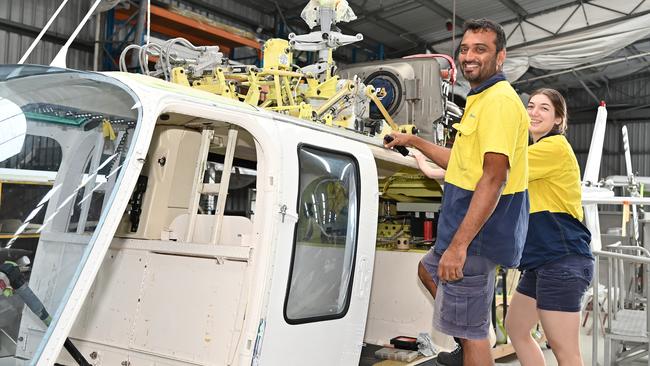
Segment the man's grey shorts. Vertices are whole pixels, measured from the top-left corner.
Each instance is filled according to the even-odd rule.
[[[489,259],[481,256],[467,256],[463,271],[464,276],[462,280],[450,283],[446,282],[440,283],[437,273],[441,256],[431,249],[420,261],[438,286],[434,309],[433,323],[436,328],[442,332],[451,336],[466,339],[487,339],[489,331],[491,305],[494,294],[496,264]]]

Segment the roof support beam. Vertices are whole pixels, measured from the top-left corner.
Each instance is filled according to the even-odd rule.
[[[528,16],[528,12],[515,1],[513,0],[497,0],[500,2],[514,13],[519,17],[524,17]]]
[[[564,27],[569,21],[577,11],[580,7],[578,5],[565,20],[555,33],[555,35],[557,35],[561,33],[561,31]]]
[[[418,8],[422,5],[413,0],[408,0],[400,3],[378,8],[374,10],[361,13],[355,11],[357,18],[348,24],[354,24],[368,19],[376,15],[381,15],[381,17],[385,19],[400,13],[407,11],[413,10]]]
[[[583,31],[614,24],[623,20],[623,19],[627,20],[645,15],[650,14],[650,10],[646,10],[640,12],[628,15],[624,17],[623,16],[603,22],[561,33],[555,33],[552,35],[531,41],[527,41],[521,44],[509,47],[508,50],[512,50],[544,42],[558,37],[559,36],[563,36],[575,34]],[[569,5],[553,8],[556,10],[570,6],[577,6],[577,10],[581,9],[580,2],[576,2]],[[453,39],[449,37],[444,39],[437,41],[432,44],[434,47],[438,44],[450,41]],[[535,16],[548,13],[548,11],[544,11],[528,15],[528,19]],[[501,22],[502,25],[520,22],[519,20],[510,20],[512,21]],[[457,38],[462,37],[462,32],[456,36]]]
[[[585,90],[595,101],[597,104],[600,103],[601,99],[598,98],[593,92],[580,77],[576,71],[574,70],[573,69],[572,73]]]
[[[628,15],[627,13],[608,7],[594,3],[590,3],[589,5],[603,9],[609,11],[616,13],[620,15]]]
[[[637,13],[623,17],[623,16],[603,22],[591,25],[558,34],[556,34],[522,44],[514,46],[509,48],[511,50],[544,42],[558,37],[559,36],[564,36],[578,33],[587,30],[591,29],[605,26],[617,23],[623,20],[623,19],[627,20],[641,16],[645,15],[650,14],[650,9],[642,12]]]
[[[366,19],[376,25],[391,31],[391,32],[399,35],[399,37],[416,45],[425,43],[425,41],[409,32],[409,31],[386,19],[375,14],[370,15],[366,15]],[[357,14],[364,14],[365,10],[364,9],[349,3],[353,11]]]
[[[532,26],[537,28],[549,34],[554,36],[555,34],[555,33],[551,31],[532,22],[527,20],[523,20],[523,22],[524,22],[531,25]]]
[[[518,22],[518,23],[506,37],[506,43],[520,26],[521,28],[521,21]]]
[[[529,19],[536,16],[551,13],[563,9],[571,7],[579,6],[582,2],[589,2],[589,0],[577,0],[570,3],[564,4],[563,5],[528,14],[527,18]],[[517,23],[521,22],[519,18],[509,20],[500,23],[502,26],[508,24]],[[448,37],[448,38],[437,40],[433,43],[433,47],[434,46],[439,43],[447,42],[452,40],[452,37]],[[463,34],[460,32],[454,37],[458,38],[462,37]],[[425,0],[418,0],[423,1]]]
[[[455,16],[450,10],[434,1],[435,0],[415,0],[423,6],[431,10],[443,18],[451,19]],[[464,24],[465,20],[457,15],[455,17],[457,27],[462,28],[463,24]]]
[[[301,13],[304,8],[305,8],[306,4],[300,4],[295,6],[287,8],[286,7],[285,13],[290,16],[292,15],[299,14]]]
[[[632,14],[633,13],[644,3],[645,3],[646,0],[642,0],[642,2],[641,0],[634,9],[632,9],[628,15]]]

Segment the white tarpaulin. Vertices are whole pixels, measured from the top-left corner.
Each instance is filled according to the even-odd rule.
[[[561,36],[547,41],[509,51],[504,66],[504,71],[509,81],[517,80],[531,67],[546,70],[566,70],[582,65],[599,61],[613,53],[629,45],[650,35],[650,14],[612,24],[602,26],[565,36]]]
[[[0,162],[1,162],[19,153],[22,149],[24,143],[26,132],[26,118],[20,107],[7,99],[0,99]]]

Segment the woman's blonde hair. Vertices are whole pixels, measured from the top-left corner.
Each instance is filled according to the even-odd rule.
[[[544,95],[549,98],[554,108],[555,112],[555,117],[561,119],[560,123],[555,125],[551,131],[560,134],[565,134],[567,127],[567,119],[568,115],[566,102],[564,98],[559,91],[551,88],[541,88],[534,91],[530,96],[530,98],[536,95],[540,94]]]

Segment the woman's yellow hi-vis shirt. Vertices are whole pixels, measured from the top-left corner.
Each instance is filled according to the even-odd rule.
[[[530,146],[528,151],[529,169],[529,181],[530,213],[528,233],[520,266],[521,269],[533,269],[541,265],[568,255],[576,254],[591,257],[590,244],[591,236],[588,230],[581,222],[583,215],[581,200],[581,190],[579,165],[570,145],[564,136],[556,134],[549,134]]]
[[[468,96],[465,112],[460,123],[453,125],[458,131],[452,150],[445,177],[444,192],[435,251],[441,254],[447,248],[466,214],[476,186],[483,174],[484,154],[495,153],[507,155],[509,163],[509,172],[507,181],[496,208],[470,245],[467,254],[484,256],[503,266],[514,267],[519,264],[527,231],[529,204],[527,191],[528,181],[528,165],[527,156],[529,117],[519,97],[502,75],[498,74]]]

